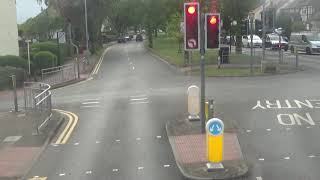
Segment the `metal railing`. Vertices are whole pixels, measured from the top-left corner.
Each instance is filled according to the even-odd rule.
[[[76,63],[71,63],[65,65],[49,68],[43,69],[41,70],[41,74],[42,82],[47,83],[51,85],[54,85],[66,82],[77,79],[78,69]]]
[[[33,123],[35,129],[37,134],[39,134],[39,130],[49,121],[52,116],[52,107],[51,96],[51,92],[50,90],[51,86],[45,83],[37,82],[25,82],[24,85],[24,104],[27,117],[29,117],[32,119]]]

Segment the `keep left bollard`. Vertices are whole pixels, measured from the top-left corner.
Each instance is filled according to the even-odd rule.
[[[208,161],[207,166],[207,170],[210,171],[217,170],[225,168],[224,167],[221,162],[223,161],[224,141],[224,124],[222,120],[216,118],[212,118],[206,123],[206,127],[207,151],[207,159]]]

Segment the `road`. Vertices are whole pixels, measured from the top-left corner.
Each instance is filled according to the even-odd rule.
[[[177,72],[169,66],[150,55],[141,43],[131,42],[126,44],[119,44],[111,47],[106,54],[96,77],[91,80],[59,89],[53,91],[54,107],[75,113],[79,117],[79,121],[67,143],[59,145],[50,145],[29,173],[28,178],[36,176],[45,177],[49,179],[88,180],[106,179],[115,180],[164,180],[178,180],[183,179],[175,163],[165,130],[165,122],[185,118],[187,114],[186,89],[190,84],[199,84],[199,78],[186,76]],[[237,78],[208,78],[206,87],[207,97],[215,99],[217,113],[224,119],[232,120],[239,128],[239,140],[245,157],[250,164],[251,168],[250,174],[244,179],[251,180],[317,180],[320,176],[318,169],[320,165],[320,144],[316,141],[320,134],[320,118],[319,76],[320,65],[316,62],[312,62],[312,68],[301,72],[291,74],[259,77]]]

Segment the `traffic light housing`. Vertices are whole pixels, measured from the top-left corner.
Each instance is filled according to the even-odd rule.
[[[216,14],[206,14],[205,17],[205,48],[208,49],[215,49],[220,47],[220,25],[221,23],[220,18],[220,14],[214,13]]]
[[[184,3],[184,48],[186,51],[199,50],[200,48],[200,20],[199,3],[197,2],[191,2],[189,3]]]

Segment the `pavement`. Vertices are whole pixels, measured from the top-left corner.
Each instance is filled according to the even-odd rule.
[[[232,124],[224,120],[225,124],[223,162],[224,169],[215,170],[210,172],[209,173],[206,166],[207,160],[207,151],[206,134],[201,134],[201,130],[200,121],[194,121],[182,120],[180,121],[169,121],[166,126],[167,133],[177,164],[183,175],[189,179],[203,180],[206,179],[210,180],[213,179],[227,179],[238,178],[243,176],[247,173],[249,169],[248,165],[243,157],[235,129]]]
[[[23,113],[8,112],[0,113],[0,141],[0,179],[19,179],[23,177],[31,168],[33,164],[37,159],[54,136],[56,131],[63,122],[63,117],[59,112],[54,111],[51,120],[49,120],[46,127],[42,129],[40,135],[34,135],[35,130],[33,124],[33,119],[31,119]]]
[[[27,179],[39,179],[94,180],[98,179],[123,180],[161,180],[165,179],[172,180],[184,179],[174,157],[165,128],[166,122],[187,118],[187,105],[186,90],[191,84],[199,85],[200,78],[195,76],[187,76],[152,56],[142,43],[128,42],[130,43],[113,45],[105,55],[98,70],[91,80],[53,90],[53,104],[55,108],[71,112],[79,117],[77,123],[64,123],[52,142],[57,142],[66,128],[69,136],[64,143],[60,144],[53,143],[47,147],[27,175]],[[319,71],[320,67],[319,56],[307,56],[301,55],[300,64],[309,67],[305,71],[290,74],[258,77],[206,78],[206,96],[215,100],[217,109],[222,119],[229,119],[237,128],[236,132],[243,157],[250,164],[249,173],[241,179],[252,180],[318,180],[320,176],[318,168],[320,164],[320,146],[316,139],[320,136],[319,105]],[[1,100],[0,105],[8,106],[9,102]]]

